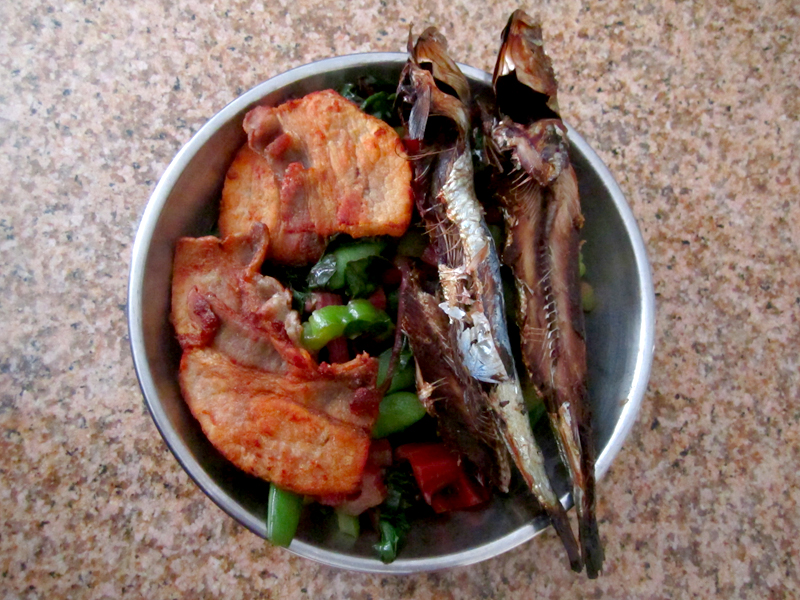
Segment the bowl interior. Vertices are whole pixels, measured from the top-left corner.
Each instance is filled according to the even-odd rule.
[[[225,172],[245,138],[241,125],[246,111],[258,104],[276,104],[318,89],[336,88],[365,74],[396,82],[406,58],[402,53],[382,53],[333,58],[301,67],[263,83],[234,101],[209,121],[180,152],[168,168],[148,204],[134,245],[129,292],[129,326],[135,365],[148,408],[169,447],[192,478],[225,512],[264,538],[268,483],[244,474],[222,457],[209,443],[181,397],[177,381],[180,350],[168,319],[172,260],[175,242],[179,237],[206,235],[213,227]],[[646,386],[652,352],[653,291],[644,248],[636,224],[613,178],[582,138],[570,128],[570,136],[586,222],[584,231],[587,277],[595,291],[598,306],[586,318],[590,391],[598,453],[597,476],[604,474],[633,422]],[[374,557],[375,534],[365,533],[355,542],[337,533],[335,519],[307,510],[290,551],[327,564],[365,571],[404,573],[472,563],[498,554],[530,538],[549,525],[529,494],[521,489],[503,497],[497,493],[488,508],[475,512],[464,512],[417,521],[399,560],[386,566]],[[557,459],[555,444],[544,419],[535,432],[543,444],[558,491],[570,505],[566,473]],[[463,66],[476,92],[487,91],[490,82],[488,74]]]

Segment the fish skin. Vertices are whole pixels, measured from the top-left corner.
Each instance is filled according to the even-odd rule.
[[[417,273],[404,264],[400,267],[403,272],[404,284],[401,288],[403,307],[400,326],[408,339],[416,360],[418,396],[428,412],[437,419],[439,436],[450,446],[457,449],[477,470],[476,476],[485,483],[491,483],[504,492],[508,492],[511,476],[511,462],[490,410],[486,394],[479,382],[470,376],[457,351],[457,341],[453,338],[454,330],[450,328],[448,316],[440,309],[438,299],[422,290]]]
[[[583,223],[576,175],[569,161],[565,126],[558,122],[557,86],[551,63],[543,49],[540,27],[522,11],[515,11],[506,27],[493,81],[501,114],[504,106],[517,110],[504,95],[519,96],[518,87],[526,86],[540,97],[551,114],[525,116],[515,111],[514,120],[503,114],[490,132],[495,154],[505,155],[510,172],[494,178],[497,196],[504,210],[507,232],[504,260],[514,272],[521,301],[517,317],[522,339],[523,359],[531,380],[544,400],[561,456],[572,477],[582,556],[589,578],[597,578],[604,559],[595,513],[594,443],[588,399],[585,337],[578,268],[579,236]]]
[[[451,326],[458,334],[462,359],[473,377],[484,382],[491,410],[505,444],[524,480],[547,513],[563,543],[573,570],[579,571],[583,568],[579,550],[564,509],[552,487],[544,467],[544,457],[533,436],[508,338],[498,254],[485,221],[474,188],[474,176],[468,135],[470,120],[466,108],[458,98],[439,89],[433,75],[418,64],[414,51],[404,70],[398,90],[398,98],[411,106],[408,127],[411,140],[421,148],[421,159],[414,162],[417,182],[417,205],[438,255],[440,281]],[[438,117],[441,129],[424,137],[430,117]],[[455,129],[449,139],[436,139],[448,133],[445,129],[448,121]],[[458,308],[465,313],[465,318],[459,319],[452,316]],[[435,56],[427,45],[426,58]],[[444,53],[446,48],[438,48],[438,54]]]

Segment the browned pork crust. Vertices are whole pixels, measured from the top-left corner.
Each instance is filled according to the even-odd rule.
[[[268,245],[265,226],[256,223],[249,234],[235,234],[223,240],[212,237],[181,239],[177,245],[173,271],[172,320],[184,352],[179,377],[184,399],[212,444],[237,467],[291,491],[312,495],[349,494],[358,491],[370,443],[370,434],[376,418],[379,400],[376,390],[377,360],[364,354],[344,364],[320,364],[298,343],[301,332],[299,317],[291,307],[291,294],[277,280],[259,273]]]
[[[345,233],[355,237],[385,235],[400,236],[407,229],[412,213],[411,170],[396,131],[383,121],[364,113],[354,104],[333,91],[327,90],[309,94],[276,107],[258,107],[249,112],[244,121],[249,143],[240,150],[227,174],[221,204],[219,224],[223,237],[239,232],[247,232],[255,221],[264,223],[269,230],[271,240],[269,258],[275,262],[287,264],[305,264],[317,260],[323,252],[326,239],[336,233]]]
[[[317,370],[292,369],[286,374],[277,374],[239,365],[214,348],[197,348],[184,353],[180,370],[180,383],[184,398],[211,443],[229,460],[244,471],[273,482],[281,488],[307,495],[348,494],[358,490],[369,450],[372,416],[352,411],[351,406],[357,395],[373,391],[377,368],[375,360],[363,355],[327,374]]]

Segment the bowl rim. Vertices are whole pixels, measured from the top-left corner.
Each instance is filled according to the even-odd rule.
[[[367,52],[326,58],[294,68],[270,78],[237,97],[208,120],[179,151],[167,167],[150,197],[140,220],[132,249],[127,304],[129,339],[134,366],[146,406],[158,430],[172,453],[189,476],[214,503],[238,522],[260,536],[264,526],[239,506],[211,479],[171,426],[159,398],[158,390],[147,361],[143,329],[142,290],[148,252],[162,211],[183,170],[210,138],[229,120],[270,93],[309,77],[349,67],[367,67],[388,62],[403,64],[409,55],[401,52]],[[608,442],[596,461],[596,477],[599,481],[607,472],[635,423],[648,384],[654,349],[655,323],[655,297],[650,267],[643,239],[635,218],[619,186],[606,166],[585,140],[567,123],[569,140],[583,155],[605,185],[622,220],[633,250],[641,295],[640,343],[628,397]],[[430,571],[476,563],[501,554],[533,538],[545,529],[537,530],[529,523],[494,541],[471,549],[431,558],[399,559],[387,565],[376,559],[358,557],[320,548],[297,539],[287,548],[292,553],[330,566],[357,571],[386,574],[405,574]],[[491,75],[479,69],[458,62],[466,77],[491,85]]]

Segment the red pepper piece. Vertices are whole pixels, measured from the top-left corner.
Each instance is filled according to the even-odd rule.
[[[368,299],[373,306],[377,309],[385,311],[387,304],[387,298],[384,289],[379,287]]]
[[[436,513],[440,513],[466,509],[474,507],[484,503],[490,498],[490,492],[476,481],[471,478],[461,469],[459,477],[453,485],[434,495],[431,505]]]
[[[347,338],[343,336],[331,340],[327,345],[329,363],[344,363],[350,361],[350,355]]]
[[[466,509],[481,504],[489,499],[490,492],[467,475],[460,464],[457,456],[442,443],[410,443],[397,448],[396,457],[400,460],[409,460],[417,483],[425,499],[437,513]]]
[[[457,480],[460,469],[457,456],[440,443],[410,443],[398,447],[396,451],[396,457],[401,460],[409,460],[417,483],[427,503],[431,504],[434,494]]]
[[[490,497],[490,492],[467,474],[462,467],[457,456],[442,443],[409,443],[396,448],[396,459],[401,460],[409,460],[417,483],[425,499],[437,513],[467,509],[486,502]]]

